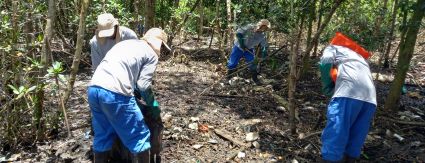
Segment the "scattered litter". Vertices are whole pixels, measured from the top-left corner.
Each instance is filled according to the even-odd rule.
[[[193,122],[198,122],[199,121],[199,117],[190,117],[190,120]]]
[[[403,141],[405,139],[399,135],[395,133],[393,136],[396,137],[399,141]]]
[[[214,144],[218,144],[218,141],[214,139],[210,139],[209,138],[208,143]]]
[[[209,131],[209,127],[207,125],[203,124],[198,124],[198,131],[204,133],[208,132]]]
[[[198,130],[198,124],[196,123],[191,123],[191,125],[190,123],[188,127],[193,130]]]
[[[246,154],[243,152],[239,152],[237,156],[238,158],[242,158],[246,157]]]
[[[164,115],[162,119],[164,122],[168,122],[172,119],[172,115],[168,113]]]
[[[200,144],[196,144],[192,146],[194,149],[199,149],[204,146]]]
[[[175,127],[174,126],[173,131],[182,132],[183,130],[183,128],[179,127]]]
[[[257,140],[259,137],[259,133],[255,132],[249,132],[251,133],[247,133],[246,137],[246,141],[250,142],[253,141]]]
[[[255,140],[252,144],[255,148],[259,149],[260,148],[260,144],[256,141]]]
[[[286,112],[286,108],[282,106],[278,106],[277,109],[279,111],[281,111]]]
[[[299,162],[295,159],[294,159],[290,162],[293,163],[297,163]]]

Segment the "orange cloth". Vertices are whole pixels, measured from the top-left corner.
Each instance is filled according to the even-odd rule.
[[[364,58],[367,59],[370,57],[370,53],[351,39],[343,34],[339,32],[336,32],[336,34],[333,39],[332,39],[330,44],[333,45],[343,46],[348,48],[359,54]]]

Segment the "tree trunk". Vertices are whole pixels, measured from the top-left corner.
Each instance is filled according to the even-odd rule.
[[[203,30],[204,13],[203,4],[203,0],[200,0],[199,11],[200,17],[199,22],[198,37],[198,41],[200,41],[202,36]]]
[[[43,77],[49,64],[48,59],[49,56],[51,56],[50,42],[52,37],[53,37],[53,31],[54,27],[53,27],[55,19],[55,0],[49,0],[48,3],[48,14],[46,22],[46,26],[45,26],[43,43],[41,53],[41,65],[43,66],[38,73],[39,80],[38,82],[36,95],[35,102],[34,114],[35,120],[35,124],[37,127],[37,136],[39,140],[42,139],[42,129],[41,118],[43,115],[43,103],[45,98],[44,97],[44,82],[42,81],[42,77]],[[53,128],[56,128],[58,124],[55,124]]]
[[[137,35],[140,35],[138,28],[138,25],[141,23],[139,17],[140,14],[139,9],[140,6],[138,5],[140,4],[139,1],[140,0],[134,0],[133,5],[134,8],[133,19],[134,20],[133,29],[135,29],[137,32],[136,31]]]
[[[381,27],[382,21],[384,18],[387,8],[387,4],[388,0],[384,0],[384,3],[382,9],[381,7],[381,12],[379,12],[379,14],[376,20],[375,19],[375,24],[373,36],[377,41],[380,37],[386,37],[382,35],[381,31]],[[379,75],[381,71],[382,64],[382,60],[384,57],[384,50],[382,47],[384,46],[379,45],[378,52],[380,52],[380,54],[378,60],[378,71],[375,80],[377,80],[379,79]],[[383,42],[382,45],[384,45]],[[385,40],[384,38],[383,40]]]
[[[416,42],[417,37],[420,26],[425,13],[425,0],[419,0],[416,2],[415,9],[413,15],[409,21],[406,31],[406,34],[401,38],[402,42],[401,42],[398,60],[396,73],[395,78],[391,85],[389,94],[387,98],[386,97],[385,108],[386,110],[390,110],[397,111],[398,109],[398,104],[400,96],[403,83],[404,83],[407,72],[409,69],[410,62],[413,55],[414,49]]]
[[[326,26],[327,26],[336,10],[345,0],[336,0],[334,3],[334,4],[330,10],[329,14],[325,18],[323,23],[315,34],[310,43],[307,43],[307,47],[305,52],[302,56],[302,61],[303,65],[302,67],[302,71],[298,71],[298,73],[303,72],[303,74],[304,76],[306,71],[307,73],[311,66],[310,63],[310,52],[312,49],[314,44],[317,42],[320,35]],[[301,76],[299,75],[301,74],[297,74],[297,77]]]
[[[84,40],[85,30],[85,22],[86,14],[90,1],[91,0],[83,0],[81,4],[80,17],[78,29],[77,34],[76,50],[74,54],[74,58],[72,63],[71,70],[69,77],[66,91],[63,97],[64,104],[66,105],[72,92],[73,92],[73,88],[76,78],[76,76],[78,71],[81,58],[82,49]]]
[[[215,10],[216,14],[216,29],[218,42],[217,43],[219,49],[221,49],[223,41],[220,22],[221,22],[220,11],[220,0],[216,0],[216,12]]]
[[[227,33],[228,43],[228,48],[230,48],[230,50],[233,45],[233,40],[232,23],[233,23],[232,21],[232,17],[231,2],[232,4],[231,0],[226,0],[227,12],[227,17],[228,29]]]
[[[389,36],[388,36],[389,38],[386,50],[385,49],[384,62],[383,67],[385,68],[389,68],[389,55],[391,48],[392,41],[394,40],[394,32],[396,19],[398,7],[398,0],[394,0],[393,12],[392,13],[391,24]]]
[[[291,39],[291,49],[290,64],[289,66],[290,70],[288,78],[288,105],[290,112],[289,118],[290,122],[290,129],[292,134],[296,134],[296,112],[297,112],[295,100],[295,96],[297,81],[297,56],[299,51],[299,47],[302,35],[303,28],[304,24],[304,20],[305,16],[303,14],[301,17],[301,23],[299,27],[298,31],[294,32],[294,33]]]
[[[157,0],[145,0],[145,27],[146,31],[155,26],[155,1]]]
[[[316,1],[318,0],[313,0],[310,4],[308,8],[309,15],[308,24],[307,39],[307,43],[311,43],[311,38],[312,38],[311,36],[313,27],[313,23],[315,20],[315,11]]]
[[[321,25],[322,17],[323,13],[323,9],[324,3],[325,0],[320,0],[319,9],[318,7],[319,14],[318,16],[317,27],[316,31],[318,31]],[[317,40],[314,44],[314,49],[312,54],[315,56],[319,56],[317,54],[318,42]]]

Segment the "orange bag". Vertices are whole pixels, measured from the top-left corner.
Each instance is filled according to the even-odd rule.
[[[335,45],[342,46],[346,47],[361,55],[363,58],[367,59],[370,57],[370,53],[347,36],[339,32],[336,32],[336,34],[332,39],[330,43],[331,45]],[[336,80],[338,71],[336,67],[332,67],[330,71],[330,75],[333,81],[335,82]]]
[[[339,32],[336,32],[336,34],[333,39],[332,39],[330,44],[333,45],[343,46],[348,48],[359,54],[364,58],[367,59],[370,57],[370,53],[351,39],[343,34]]]

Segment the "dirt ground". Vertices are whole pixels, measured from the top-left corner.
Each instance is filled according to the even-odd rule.
[[[325,113],[329,99],[320,93],[320,82],[315,67],[298,85],[296,105],[298,110],[297,134],[292,136],[289,131],[289,110],[278,103],[273,94],[279,95],[285,99],[287,95],[287,84],[286,77],[288,70],[287,54],[285,49],[277,53],[273,58],[275,65],[269,60],[262,69],[261,78],[265,85],[257,86],[251,81],[246,70],[242,70],[229,82],[223,78],[226,72],[225,64],[226,60],[225,56],[218,49],[209,49],[194,42],[189,42],[181,46],[174,55],[165,56],[161,61],[157,69],[154,85],[157,99],[160,103],[162,111],[161,115],[165,125],[163,141],[164,148],[162,154],[163,162],[290,162],[317,162],[320,158],[320,134],[325,125],[326,120]],[[398,113],[390,112],[383,110],[382,106],[389,89],[391,75],[381,75],[381,80],[376,82],[377,86],[379,108],[375,116],[359,162],[425,162],[425,126],[402,123],[406,121],[425,123],[425,88],[425,58],[421,57],[415,57],[415,66],[409,73],[406,83],[408,93],[400,97],[401,108]],[[0,161],[39,162],[91,162],[92,154],[91,150],[92,138],[90,134],[90,113],[87,101],[86,90],[91,74],[89,67],[83,67],[75,85],[75,90],[70,102],[69,115],[73,137],[66,139],[66,130],[60,132],[58,137],[47,142],[37,144],[33,147],[23,148],[21,152],[8,153],[4,156],[0,155]],[[396,69],[383,70],[384,74],[392,74]],[[377,65],[372,65],[372,72],[377,72]],[[241,62],[239,67],[243,67],[244,62]],[[200,47],[195,49],[188,47]]]

